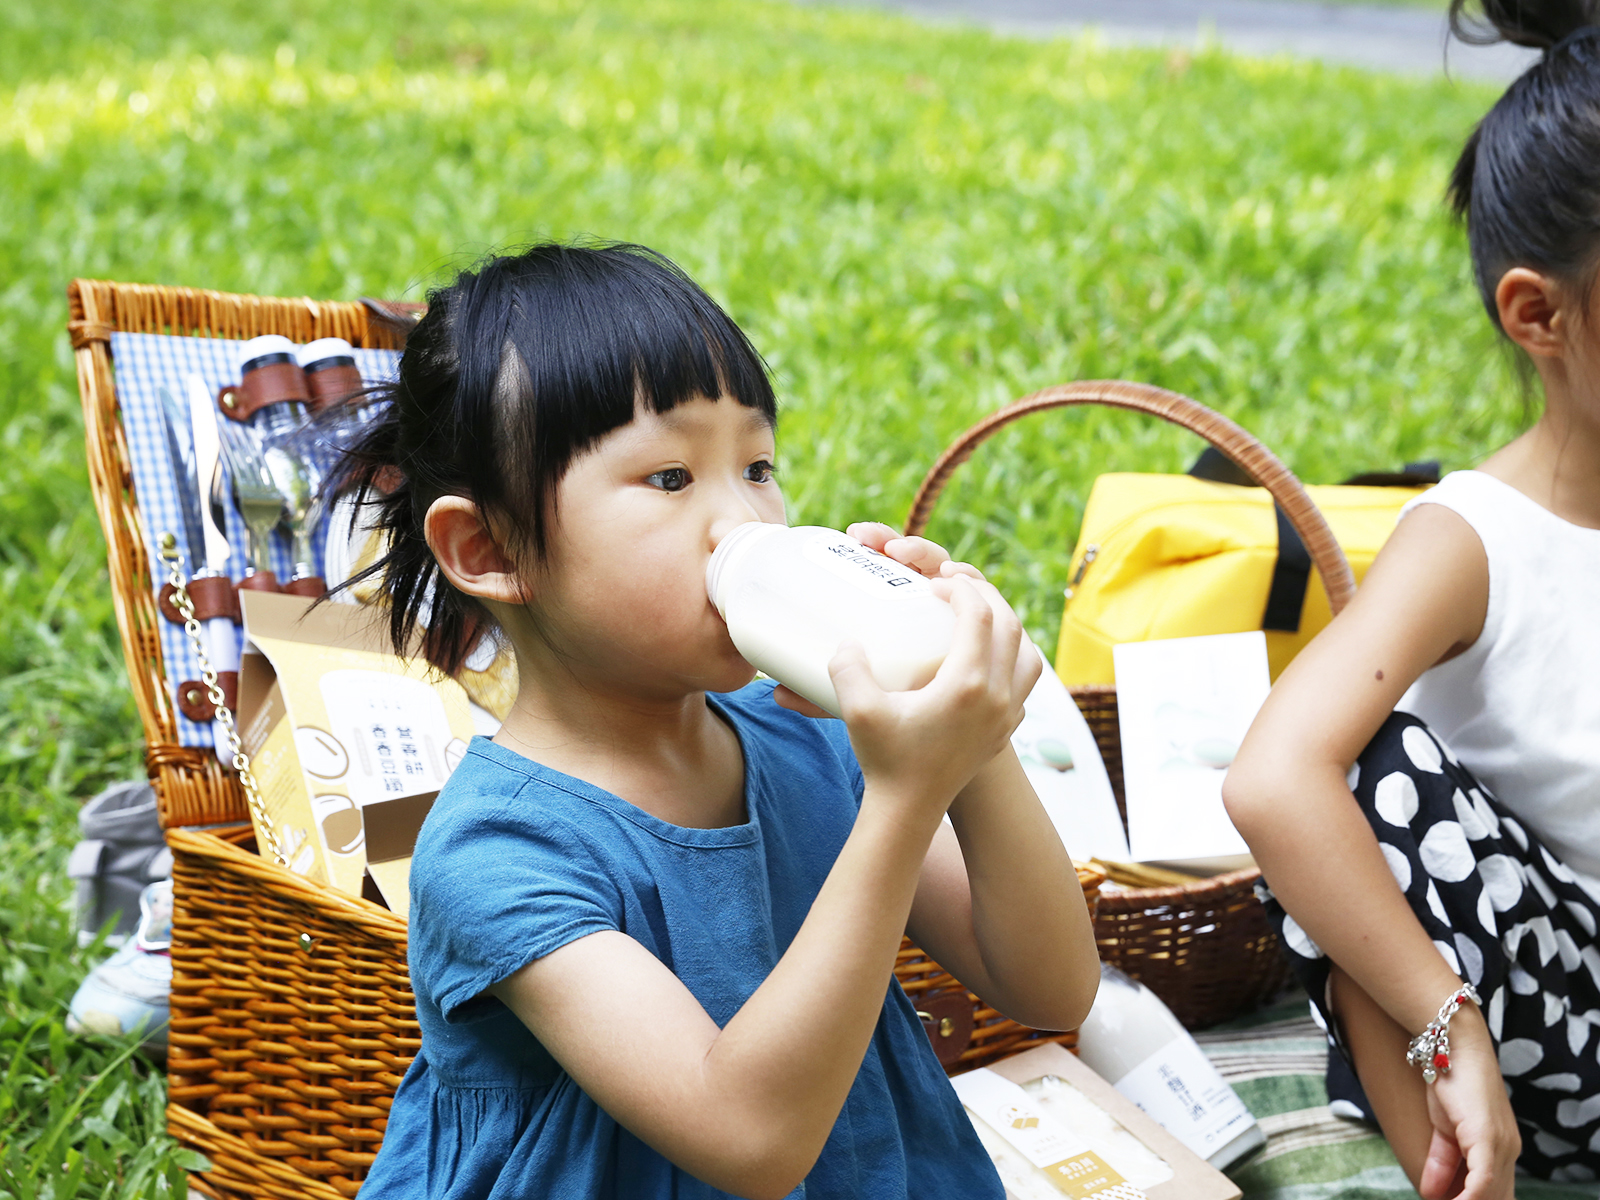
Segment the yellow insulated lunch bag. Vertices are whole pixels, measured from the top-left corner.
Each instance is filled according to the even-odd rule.
[[[1304,487],[1266,447],[1231,420],[1178,393],[1126,380],[1085,380],[1044,389],[988,414],[949,445],[930,469],[913,500],[905,525],[907,535],[922,533],[949,478],[987,438],[1021,418],[1066,407],[1099,405],[1147,414],[1177,424],[1211,443],[1187,475],[1105,474],[1091,488],[1072,561],[1055,667],[1063,682],[1074,688],[1115,686],[1111,649],[1117,643],[1265,629],[1273,678],[1348,599],[1395,524],[1401,507],[1438,480],[1438,462],[1410,463],[1400,472],[1360,475],[1341,485]]]
[[[1303,546],[1265,489],[1185,475],[1114,473],[1097,477],[1087,502],[1069,576],[1070,582],[1054,665],[1067,685],[1113,684],[1112,648],[1116,643],[1265,629],[1270,669],[1274,679],[1302,647],[1331,620],[1328,598]],[[1395,525],[1401,507],[1426,488],[1420,486],[1307,486],[1359,581]]]

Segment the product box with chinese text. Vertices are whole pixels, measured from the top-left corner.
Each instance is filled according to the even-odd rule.
[[[952,1078],[952,1084],[1006,1185],[1008,1200],[1224,1200],[1239,1200],[1243,1193],[1230,1179],[1191,1151],[1071,1053],[1053,1043]]]
[[[374,610],[336,603],[320,604],[286,594],[240,592],[247,645],[240,667],[239,716],[242,739],[290,870],[360,896],[366,865],[363,808],[376,802],[437,791],[461,759],[474,730],[467,697],[460,685],[432,670],[420,656],[402,660],[390,650],[383,615]]]

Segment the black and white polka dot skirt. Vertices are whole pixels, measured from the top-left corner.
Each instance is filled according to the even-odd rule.
[[[1478,988],[1525,1143],[1519,1165],[1533,1175],[1561,1182],[1600,1178],[1600,950],[1595,943],[1600,906],[1556,857],[1461,765],[1417,717],[1398,712],[1390,716],[1351,771],[1351,789],[1377,835],[1384,857],[1417,917],[1450,967]],[[1261,896],[1324,1028],[1334,1029],[1325,1009],[1329,961],[1263,885]],[[1336,1112],[1372,1120],[1371,1110],[1342,1046],[1332,1035],[1327,1087]]]

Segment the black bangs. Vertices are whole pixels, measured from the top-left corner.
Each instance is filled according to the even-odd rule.
[[[511,486],[505,495],[532,524],[531,547],[541,555],[546,547],[542,521],[554,489],[570,462],[608,432],[632,422],[639,406],[661,414],[693,398],[729,398],[776,421],[776,400],[759,354],[728,316],[672,263],[638,246],[619,246],[598,250],[554,246],[501,262],[501,268],[514,277],[496,386],[500,442],[512,457],[502,460]],[[540,496],[518,496],[517,463],[532,465]],[[482,396],[485,380],[476,377],[470,385],[463,372],[463,391]]]
[[[729,399],[776,421],[776,400],[762,359],[741,330],[709,296],[668,259],[639,245],[544,245],[489,259],[428,296],[428,311],[408,337],[388,411],[351,455],[351,480],[379,510],[379,524],[389,533],[389,554],[360,577],[381,576],[392,605],[391,633],[398,649],[407,644],[418,623],[428,626],[428,657],[447,671],[457,669],[490,616],[475,600],[457,592],[441,577],[423,538],[422,523],[433,500],[447,493],[469,497],[508,532],[514,552],[544,558],[557,486],[573,460],[608,433],[631,422],[641,406],[660,414],[695,398]]]

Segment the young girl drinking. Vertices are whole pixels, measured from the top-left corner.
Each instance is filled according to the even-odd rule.
[[[1092,932],[1072,865],[1008,744],[1040,664],[1012,611],[981,576],[931,543],[868,524],[851,532],[930,578],[958,617],[953,649],[931,684],[914,692],[884,693],[854,646],[831,663],[843,724],[753,674],[706,597],[705,567],[720,538],[743,522],[785,520],[774,464],[775,399],[758,355],[728,317],[672,264],[640,248],[547,246],[492,260],[434,294],[403,355],[389,415],[362,449],[358,477],[378,504],[391,549],[373,569],[388,594],[397,647],[424,623],[430,659],[452,667],[491,623],[515,649],[521,684],[514,709],[494,740],[476,739],[437,800],[419,838],[412,867],[410,966],[423,1044],[395,1097],[382,1149],[361,1192],[366,1200],[388,1197],[994,1197],[1004,1192],[891,969],[903,932],[1001,1010],[1036,1028],[1074,1028],[1088,1011],[1098,980]],[[379,476],[399,487],[376,499]]]
[[[1283,673],[1229,774],[1224,795],[1273,892],[1267,903],[1334,1044],[1327,1082],[1337,1110],[1375,1118],[1422,1196],[1511,1197],[1516,1167],[1555,1180],[1592,1180],[1600,1170],[1600,549],[1600,33],[1591,2],[1486,0],[1485,14],[1505,38],[1546,51],[1510,88],[1471,135],[1451,178],[1452,202],[1467,224],[1476,279],[1490,318],[1538,371],[1546,402],[1536,425],[1473,470],[1456,472],[1411,504],[1351,604]]]

